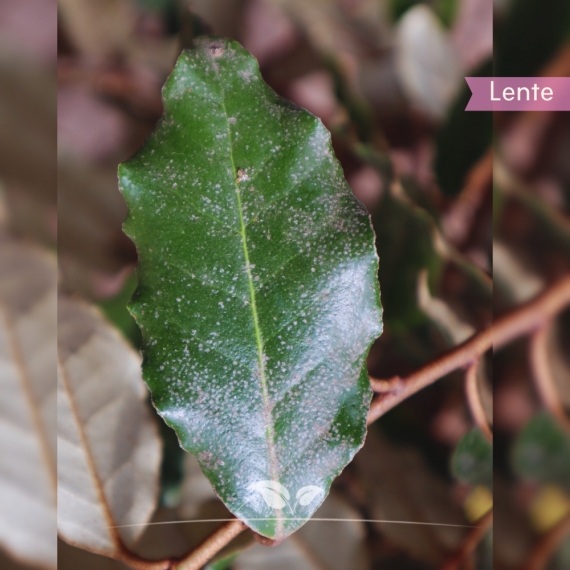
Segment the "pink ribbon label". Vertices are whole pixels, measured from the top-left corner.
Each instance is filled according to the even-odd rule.
[[[471,98],[465,111],[570,111],[570,77],[465,77],[472,92]]]

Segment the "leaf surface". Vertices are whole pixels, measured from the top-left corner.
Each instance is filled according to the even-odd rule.
[[[566,489],[570,489],[570,437],[551,415],[546,412],[540,412],[529,421],[519,435],[515,444],[512,455],[513,466],[517,474],[526,479],[543,483],[558,484]]]
[[[491,444],[487,440],[479,428],[474,428],[465,435],[459,442],[452,457],[452,470],[455,476],[462,481],[474,485],[484,485],[492,489],[493,473],[493,449]]]
[[[317,118],[276,96],[262,80],[256,60],[235,42],[203,38],[192,51],[183,51],[164,89],[165,116],[140,152],[119,169],[121,188],[130,209],[124,230],[134,240],[139,252],[139,287],[129,307],[143,332],[144,376],[159,412],[176,431],[183,447],[196,456],[203,470],[228,508],[256,531],[268,537],[282,539],[301,525],[318,507],[333,481],[363,443],[371,394],[365,362],[370,343],[382,332],[377,277],[378,263],[369,215],[352,195],[331,147],[329,134]],[[321,500],[295,510],[272,508],[254,486],[264,480],[284,486],[292,497],[307,484],[323,489]]]
[[[0,545],[19,560],[44,567],[55,568],[57,559],[56,501],[56,421],[55,410],[56,388],[56,294],[57,272],[54,255],[12,242],[0,244],[0,391],[2,395],[0,399]]]
[[[100,312],[86,305],[63,298],[58,301],[58,447],[58,526],[61,537],[71,544],[98,553],[113,557],[120,553],[123,544],[131,547],[143,531],[156,506],[161,455],[161,446],[156,424],[146,403],[147,392],[141,379],[140,357],[102,316]]]

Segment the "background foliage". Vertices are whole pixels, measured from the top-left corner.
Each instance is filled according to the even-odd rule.
[[[9,248],[25,248],[18,259],[49,264],[57,241],[61,294],[95,305],[135,349],[140,345],[140,332],[124,307],[135,288],[135,247],[120,229],[127,209],[117,189],[116,166],[134,153],[153,129],[163,110],[159,92],[179,52],[196,35],[206,32],[237,39],[258,58],[263,77],[276,92],[319,116],[333,135],[333,145],[354,194],[370,211],[377,237],[385,330],[370,352],[368,368],[374,378],[405,376],[548,288],[570,271],[570,120],[566,114],[464,114],[467,92],[462,76],[488,73],[495,36],[495,73],[502,75],[570,75],[568,3],[563,1],[501,0],[492,5],[485,0],[193,0],[60,0],[57,21],[54,0],[24,0],[0,3],[0,177],[2,184],[0,235],[3,261]],[[557,570],[570,567],[569,433],[542,395],[536,350],[546,354],[561,411],[570,407],[570,314],[566,309],[549,328],[538,348],[527,338],[517,340],[484,361],[477,380],[487,417],[494,419],[494,538],[484,537],[467,557],[455,558],[470,539],[470,529],[375,522],[309,523],[279,546],[271,549],[256,543],[248,532],[239,536],[209,568],[389,569],[490,568],[493,546],[495,569],[518,569],[535,555],[550,549],[537,566]],[[467,406],[461,371],[457,371],[403,402],[371,425],[365,446],[337,480],[318,517],[469,524],[479,520],[490,508],[489,446],[475,426]],[[6,502],[31,467],[49,481],[56,455],[37,453],[37,423],[0,440],[0,566],[10,569],[39,562],[53,566],[55,537],[38,524],[20,549],[15,549],[13,512]],[[181,451],[174,435],[143,400],[160,433],[163,455],[153,522],[221,518],[228,514],[191,457]],[[26,326],[33,317],[54,332],[55,315],[42,313],[43,289],[21,287],[30,274],[24,262],[20,272],[0,263],[0,306],[10,325]],[[147,526],[133,548],[139,556],[157,558],[184,554],[215,528],[216,523]],[[123,569],[123,564],[59,542],[58,568]],[[30,366],[34,351],[24,352],[17,366],[3,343],[0,382],[23,397],[17,371]],[[43,489],[44,512],[56,514],[52,488],[46,483],[18,490]],[[0,407],[0,421],[15,427],[12,407]],[[104,356],[88,342],[85,351],[94,367]],[[33,444],[30,456],[20,452],[23,434]],[[55,430],[54,418],[47,414],[44,431]],[[57,173],[55,168],[56,98],[57,102]],[[17,338],[5,327],[0,338]],[[56,295],[46,283],[44,295]]]

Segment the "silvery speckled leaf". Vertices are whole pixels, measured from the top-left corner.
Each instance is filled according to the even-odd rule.
[[[203,470],[228,508],[261,535],[281,540],[298,528],[318,508],[335,478],[363,444],[371,394],[366,367],[367,350],[382,330],[377,276],[378,264],[369,215],[352,195],[331,147],[330,135],[316,117],[278,97],[262,80],[256,60],[236,42],[202,37],[193,50],[183,51],[163,91],[165,114],[158,127],[135,157],[119,167],[120,185],[130,210],[124,229],[139,249],[139,287],[129,307],[143,332],[143,373],[158,411],[176,431],[183,447],[196,456]],[[287,500],[308,485],[322,490],[317,499],[306,504]]]

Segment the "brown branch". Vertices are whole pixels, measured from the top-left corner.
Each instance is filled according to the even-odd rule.
[[[129,566],[134,570],[198,570],[211,559],[232,540],[248,527],[239,519],[235,519],[222,525],[187,555],[182,558],[168,558],[154,561],[143,558],[131,551],[120,540],[118,551],[113,558]]]
[[[395,388],[390,392],[380,394],[372,403],[368,419],[368,425],[406,399],[417,392],[454,371],[469,365],[483,356],[486,351],[493,347],[498,349],[519,337],[534,332],[570,304],[570,274],[557,282],[536,298],[498,319],[491,327],[473,336],[469,340],[404,378],[397,376],[389,380],[380,380],[370,377],[373,391],[385,392],[386,382],[390,382]]]
[[[173,568],[176,570],[198,570],[212,558],[225,546],[246,529],[246,525],[239,519],[232,520],[234,521],[227,522],[219,528],[202,542],[199,546],[186,556],[180,560]]]
[[[467,403],[474,421],[483,433],[489,442],[492,443],[493,437],[492,432],[488,423],[481,399],[477,383],[477,372],[480,364],[480,360],[476,360],[468,366],[465,376],[465,387]]]
[[[442,221],[443,233],[450,242],[456,244],[462,243],[467,239],[473,223],[489,189],[491,188],[493,180],[493,165],[494,159],[493,150],[489,149],[468,173],[464,186],[455,202],[444,216]]]
[[[546,568],[547,564],[552,557],[557,548],[561,543],[570,533],[570,515],[568,515],[541,538],[533,549],[529,558],[525,565],[523,565],[522,570],[542,570]]]
[[[458,552],[443,565],[439,570],[458,570],[468,561],[475,550],[487,533],[492,524],[493,518],[493,513],[492,510],[483,516],[479,523],[474,529],[470,531]]]
[[[549,339],[553,324],[552,320],[546,323],[533,334],[530,339],[530,350],[529,357],[534,381],[540,399],[544,405],[558,421],[565,428],[570,431],[570,420],[566,414],[549,364],[548,345]]]

